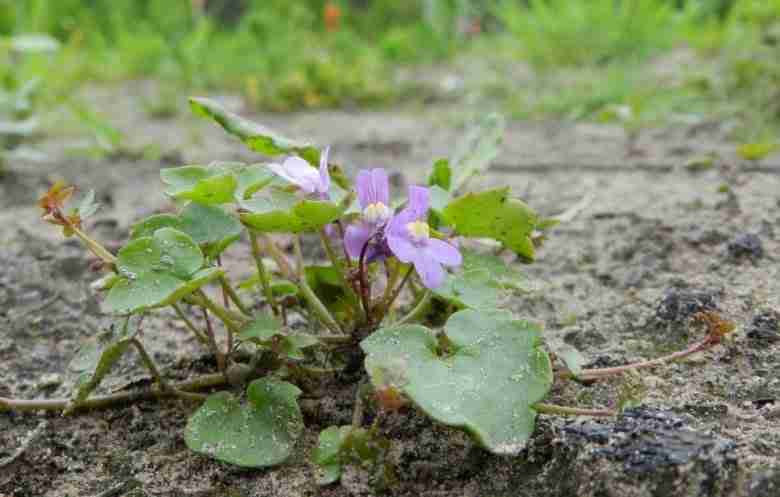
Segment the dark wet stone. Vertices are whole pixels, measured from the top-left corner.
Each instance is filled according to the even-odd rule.
[[[780,341],[780,324],[777,313],[773,311],[766,311],[754,316],[747,330],[747,335],[753,343],[757,344],[764,341]]]
[[[751,233],[745,233],[737,236],[728,243],[727,250],[730,257],[737,259],[747,257],[757,259],[762,257],[764,252],[762,242],[758,235]]]
[[[628,410],[614,421],[570,424],[563,428],[563,445],[545,470],[546,475],[568,475],[556,481],[557,488],[551,495],[558,497],[574,495],[581,497],[615,497],[628,494],[639,497],[724,497],[736,494],[737,459],[734,442],[710,433],[698,431],[688,426],[685,419],[669,411],[641,407]]]
[[[660,320],[678,322],[690,317],[699,312],[707,310],[717,310],[716,298],[716,293],[709,291],[695,291],[683,289],[673,288],[666,291],[656,309],[656,315]]]

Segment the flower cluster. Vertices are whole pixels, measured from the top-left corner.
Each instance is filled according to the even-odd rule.
[[[444,266],[457,267],[463,260],[457,248],[448,242],[433,236],[427,222],[430,205],[430,192],[427,187],[410,185],[406,207],[396,214],[390,206],[390,190],[388,176],[383,168],[361,170],[358,175],[356,187],[361,214],[356,222],[347,227],[343,241],[347,255],[362,262],[373,262],[392,256],[404,263],[412,264],[426,287],[432,289],[442,286],[445,276]],[[282,165],[270,164],[270,169],[279,176],[299,187],[303,193],[325,199],[329,198],[330,179],[327,163],[328,149],[321,154],[320,166],[318,172],[300,157],[289,157]]]

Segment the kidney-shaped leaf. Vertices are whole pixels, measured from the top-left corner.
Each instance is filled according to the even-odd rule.
[[[189,419],[185,433],[186,444],[191,450],[231,464],[254,468],[272,466],[281,463],[287,459],[303,429],[303,422],[297,399],[301,392],[297,387],[289,383],[266,378],[252,381],[247,390],[247,403],[243,405],[228,392],[219,392],[210,396],[206,401]]]
[[[497,454],[516,454],[522,450],[533,431],[536,414],[532,406],[544,398],[552,385],[553,376],[549,357],[541,346],[541,328],[529,322],[514,319],[510,312],[465,310],[452,315],[445,328],[446,338],[440,342],[430,329],[417,325],[383,328],[364,340],[360,345],[367,354],[366,368],[373,376],[380,372],[403,380],[397,387],[431,418],[447,425],[463,428],[488,450]]]
[[[120,278],[113,284],[106,298],[106,303],[110,311],[122,313],[137,312],[148,308],[168,305],[196,290],[221,274],[220,270],[213,268],[200,269],[205,261],[202,252],[189,235],[173,228],[165,227],[155,231],[152,236],[141,237],[131,241],[119,251],[116,265]]]
[[[530,207],[520,200],[509,197],[509,188],[505,187],[467,194],[454,200],[447,205],[443,213],[448,222],[454,226],[458,234],[470,237],[482,237],[496,239],[526,260],[534,260],[534,247],[530,236],[535,228],[537,221],[537,215]]]

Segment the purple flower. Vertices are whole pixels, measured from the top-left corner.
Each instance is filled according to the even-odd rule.
[[[381,229],[392,216],[393,212],[389,206],[389,183],[387,174],[384,169],[377,168],[372,170],[361,170],[358,174],[356,187],[360,206],[362,210],[362,217],[361,221],[348,227],[346,231],[344,241],[347,252],[351,257],[358,258],[366,245],[373,237],[377,243],[367,248],[367,257],[370,262],[383,255],[381,249],[383,242],[379,239],[383,234]]]
[[[430,203],[430,193],[428,188],[417,186],[409,186],[408,206],[387,224],[385,231],[385,236],[389,247],[392,252],[401,262],[413,264],[423,283],[427,288],[432,289],[439,287],[443,283],[445,276],[445,272],[442,266],[459,266],[462,262],[461,254],[454,246],[442,240],[430,237],[430,228],[426,221]]]
[[[330,178],[328,168],[328,160],[329,148],[326,148],[320,155],[320,164],[319,171],[315,169],[306,161],[300,157],[294,156],[287,158],[281,165],[273,163],[268,166],[275,174],[296,185],[306,194],[318,194],[320,198],[327,199],[330,186]]]

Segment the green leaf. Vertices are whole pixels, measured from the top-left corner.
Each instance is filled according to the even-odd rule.
[[[483,237],[496,239],[526,260],[531,262],[534,258],[534,246],[530,237],[535,228],[537,221],[537,214],[523,202],[509,197],[509,188],[505,187],[466,194],[450,202],[444,210],[444,216],[454,227],[458,234],[470,237]]]
[[[319,344],[319,340],[315,337],[311,335],[289,333],[275,317],[267,315],[259,315],[239,334],[239,338],[243,341],[253,342],[263,347],[272,348],[286,357],[296,360],[303,360],[305,357],[303,349]]]
[[[181,213],[181,230],[189,235],[197,244],[201,246],[206,254],[213,257],[225,250],[228,246],[239,239],[243,228],[240,222],[235,217],[228,214],[220,207],[192,202],[185,207]]]
[[[182,211],[180,216],[169,214],[159,214],[153,215],[134,225],[131,231],[131,238],[150,237],[159,229],[167,227],[182,231],[191,237],[209,257],[214,257],[218,255],[239,238],[243,228],[239,220],[228,214],[219,206],[202,204],[198,202],[190,202]]]
[[[264,343],[281,333],[282,324],[274,317],[266,314],[262,314],[255,317],[255,319],[240,332],[239,338],[244,341],[255,341]]]
[[[738,155],[745,160],[756,161],[763,159],[778,150],[780,150],[780,143],[772,142],[761,142],[757,143],[749,143],[741,145],[737,148]]]
[[[149,308],[168,305],[189,294],[220,275],[221,271],[216,268],[209,268],[199,271],[205,260],[200,249],[188,234],[169,227],[165,227],[155,231],[152,236],[139,237],[131,241],[119,251],[116,265],[120,279],[113,284],[106,298],[106,304],[111,312],[132,313]]]
[[[459,308],[486,309],[494,309],[499,305],[500,291],[498,285],[492,277],[490,272],[484,269],[475,269],[448,275],[444,283],[434,291],[435,295],[453,304]]]
[[[347,438],[353,429],[353,426],[331,426],[322,431],[319,436],[319,441],[313,452],[312,457],[314,463],[318,466],[317,483],[320,485],[327,485],[335,482],[340,479],[342,470],[342,457],[341,453],[345,444]]]
[[[465,429],[486,449],[497,454],[516,455],[523,449],[534,428],[536,413],[532,406],[543,399],[551,388],[553,376],[549,357],[543,348],[540,327],[529,322],[514,319],[509,312],[464,310],[453,315],[446,324],[444,336],[439,340],[430,329],[417,325],[383,328],[364,340],[360,345],[366,353],[366,370],[374,377],[380,372],[382,377],[402,378],[398,388],[431,418],[444,424]]]
[[[300,141],[287,138],[266,127],[248,120],[228,111],[213,100],[202,98],[192,97],[189,102],[194,113],[214,120],[228,133],[238,138],[252,150],[270,157],[286,154],[295,154],[299,155],[311,163],[315,164],[319,162],[320,151],[308,142]]]
[[[238,185],[237,178],[233,172],[217,166],[213,167],[193,166],[184,166],[180,167],[163,169],[160,172],[161,179],[168,187],[165,193],[173,198],[181,200],[190,200],[205,204],[217,204],[230,203],[234,201],[234,193]]]
[[[525,279],[522,273],[516,269],[510,266],[500,257],[490,254],[481,253],[468,249],[461,249],[461,253],[463,260],[461,267],[463,272],[477,270],[487,270],[490,274],[492,279],[498,287],[509,290],[526,290],[523,280]]]
[[[431,173],[428,178],[428,185],[432,187],[437,186],[446,191],[449,191],[452,183],[452,171],[448,159],[440,159],[435,162]]]
[[[267,232],[298,233],[306,231],[316,231],[338,219],[352,202],[353,195],[349,196],[339,203],[321,200],[314,200],[302,199],[293,193],[280,190],[273,190],[261,196],[241,202],[242,207],[250,212],[240,214],[242,222],[253,229],[260,232]]]
[[[243,405],[227,392],[214,393],[190,418],[185,431],[185,442],[190,449],[218,460],[239,466],[254,468],[273,466],[284,462],[290,455],[303,429],[303,422],[297,399],[301,392],[295,385],[267,378],[252,381],[247,390],[247,403]]]
[[[121,331],[117,332],[112,329],[99,334],[91,339],[80,348],[69,365],[70,370],[79,374],[71,399],[71,404],[75,406],[87,399],[131,344],[135,331],[129,332],[127,324]]]
[[[504,118],[497,114],[488,114],[477,121],[467,132],[464,138],[459,141],[451,163],[454,174],[450,191],[456,192],[462,190],[466,183],[474,176],[487,169],[490,163],[497,157],[506,126]]]
[[[150,237],[159,229],[167,227],[181,230],[181,219],[177,216],[173,214],[155,214],[144,219],[134,224],[131,228],[131,240],[143,237]]]
[[[388,478],[392,478],[392,469],[386,464],[382,464],[385,456],[390,447],[389,440],[379,435],[373,430],[348,426],[331,426],[320,433],[319,442],[312,455],[313,462],[317,465],[317,484],[326,485],[336,482],[341,476],[344,464],[359,464],[365,468],[373,466],[374,471],[380,470],[373,475],[383,481]]]
[[[235,196],[237,201],[247,200],[251,198],[253,194],[261,190],[267,186],[275,182],[277,178],[269,168],[264,165],[254,164],[239,169],[237,176],[237,188],[235,192]]]

